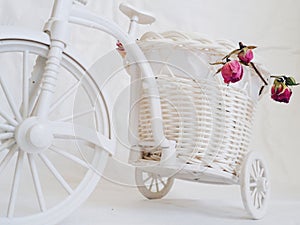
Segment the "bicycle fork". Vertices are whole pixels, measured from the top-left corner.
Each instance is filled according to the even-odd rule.
[[[66,46],[66,41],[68,40],[69,32],[68,27],[68,22],[73,2],[73,0],[57,0],[53,8],[52,14],[49,20],[45,25],[44,31],[50,35],[51,43],[46,62],[46,64],[41,85],[41,92],[37,104],[37,110],[35,113],[36,116],[43,119],[47,119],[51,104],[54,93],[57,85],[57,77],[60,70],[60,66],[64,50]]]
[[[52,144],[53,138],[53,133],[51,125],[48,120],[48,116],[51,104],[57,83],[57,78],[64,50],[66,46],[66,41],[69,34],[68,29],[68,22],[73,0],[57,0],[52,12],[52,16],[45,26],[45,31],[49,33],[51,41],[43,75],[41,81],[41,90],[32,114],[29,112],[30,116],[19,125],[15,135],[18,144],[21,149],[29,153],[37,153],[46,149]],[[31,104],[34,100],[35,96],[31,96]],[[37,63],[41,62],[41,60],[37,59]],[[39,84],[37,84],[35,88],[39,88]],[[32,92],[36,92],[36,90],[31,90]]]

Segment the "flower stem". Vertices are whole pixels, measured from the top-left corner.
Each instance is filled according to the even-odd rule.
[[[264,82],[265,85],[268,85],[267,81],[264,79],[260,72],[257,68],[253,62],[250,62],[250,64],[255,71],[263,82]]]

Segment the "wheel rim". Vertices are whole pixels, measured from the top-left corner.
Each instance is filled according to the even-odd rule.
[[[241,176],[242,183],[241,185],[241,189],[243,200],[244,205],[246,209],[250,215],[253,219],[260,219],[265,215],[269,198],[270,187],[269,180],[269,175],[267,167],[265,162],[261,156],[256,153],[250,153],[249,157],[247,157]]]
[[[139,190],[146,198],[151,199],[159,199],[165,196],[170,190],[173,184],[174,180],[174,178],[162,177],[161,175],[149,172],[147,172],[137,168],[136,171],[136,183]]]
[[[55,138],[50,147],[36,154],[29,153],[19,148],[15,138],[15,132],[21,122],[30,116],[35,107],[35,101],[31,104],[29,100],[30,94],[28,90],[31,73],[31,69],[36,59],[44,61],[49,46],[28,41],[10,40],[2,42],[0,50],[0,62],[3,72],[0,76],[0,99],[3,106],[0,110],[0,192],[0,206],[0,224],[26,225],[55,224],[66,216],[82,203],[96,186],[106,162],[108,153],[97,150],[84,141],[78,141],[76,135],[63,138]],[[64,54],[57,92],[51,107],[50,121],[71,122],[85,125],[102,132],[105,136],[109,136],[109,127],[104,103],[98,100],[97,87],[91,78],[85,73],[83,69],[70,58]],[[12,72],[8,72],[5,68],[11,66],[10,59],[15,59],[16,66]],[[72,170],[77,171],[70,177],[66,177]],[[84,101],[82,105],[73,105],[77,101]],[[21,84],[18,89],[10,84]],[[67,82],[71,84],[67,88],[63,87]],[[21,66],[17,69],[18,61]]]

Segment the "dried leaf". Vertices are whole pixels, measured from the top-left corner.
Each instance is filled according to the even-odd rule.
[[[217,62],[213,63],[208,63],[211,65],[220,65],[220,64],[224,65],[226,63],[222,62]]]
[[[222,60],[229,58],[230,56],[234,54],[238,54],[241,50],[240,49],[236,49],[232,51],[229,53],[229,54],[222,58]]]
[[[248,49],[253,49],[257,48],[257,46],[247,46]]]

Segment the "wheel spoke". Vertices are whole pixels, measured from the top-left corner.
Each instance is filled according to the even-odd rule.
[[[17,145],[14,145],[11,151],[9,151],[1,162],[0,165],[0,174],[1,174],[11,160],[17,150]]]
[[[4,119],[10,124],[14,126],[17,126],[18,124],[18,122],[12,118],[5,112],[1,110],[0,111],[0,116]]]
[[[254,195],[254,206],[256,207],[258,203],[258,192],[256,191]]]
[[[257,195],[258,199],[258,207],[261,208],[262,206],[262,197],[261,193],[258,193],[258,197]]]
[[[14,213],[15,209],[17,194],[19,188],[21,175],[22,170],[23,166],[24,156],[24,152],[20,150],[19,149],[17,161],[15,169],[15,173],[14,175],[12,189],[10,194],[10,198],[9,200],[7,216],[10,217],[12,217]]]
[[[255,174],[253,168],[250,168],[250,173],[249,171],[250,177],[250,179],[253,178],[253,180],[257,181],[256,180]]]
[[[263,177],[264,169],[265,168],[261,168],[259,176],[262,177]]]
[[[71,194],[73,193],[73,191],[72,189],[62,176],[54,166],[50,160],[43,154],[41,153],[39,156],[51,172],[57,180],[68,193]]]
[[[31,172],[34,185],[36,194],[40,209],[43,212],[47,210],[44,196],[38,173],[38,169],[37,169],[34,157],[32,154],[28,154],[28,158],[30,169]]]
[[[152,189],[152,188],[154,181],[153,176],[149,187],[150,192]]]
[[[249,187],[255,187],[257,185],[256,182],[251,182],[249,185]]]
[[[78,113],[62,118],[57,121],[62,122],[66,122],[71,120],[74,119],[84,116],[90,113],[95,112],[95,111],[94,107],[93,109],[88,110]]]
[[[158,177],[159,181],[164,185],[162,186],[166,186],[166,184],[163,180],[159,174]]]
[[[14,137],[14,133],[9,132],[7,133],[0,133],[0,140],[4,140],[9,139],[13,137]]]
[[[253,198],[256,193],[257,191],[257,188],[255,187],[251,194],[251,195]]]
[[[5,142],[0,145],[0,151],[4,150],[8,148],[9,148],[16,143],[15,140],[11,139],[10,140],[6,140]]]
[[[23,118],[26,118],[28,116],[29,98],[29,69],[28,71],[29,63],[29,53],[28,51],[24,51],[23,54],[23,88],[22,105],[22,114]]]
[[[159,190],[158,179],[156,177],[155,179],[156,191],[159,192]]]
[[[55,152],[76,163],[86,168],[90,168],[89,164],[77,157],[67,152],[66,152],[59,148],[55,146],[52,146],[48,149]]]
[[[12,95],[7,88],[8,87],[7,85],[2,78],[2,76],[0,76],[0,83],[2,87],[3,91],[10,106],[14,114],[14,117],[15,115],[17,121],[20,122],[22,121],[22,118],[20,113],[15,104],[14,99]]]
[[[9,132],[13,132],[15,129],[15,127],[7,124],[0,124],[0,130]]]
[[[144,184],[147,184],[145,183],[151,179],[153,177],[149,176],[144,180],[143,179]]]
[[[50,113],[51,113],[60,105],[70,96],[76,91],[79,86],[80,82],[78,82],[71,87],[63,94],[61,96],[50,108],[49,114]]]
[[[257,176],[258,178],[261,170],[260,163],[260,161],[259,160],[256,160],[256,168],[257,172]]]
[[[45,66],[46,66],[46,58],[45,58],[41,56],[37,56],[36,60],[31,73],[30,79],[29,96],[28,115],[31,115],[35,109],[40,92],[40,86],[42,78],[41,74],[42,75],[43,74]]]
[[[257,169],[256,168],[256,164],[252,164],[252,169],[254,173],[253,174],[254,176],[252,177],[256,179],[258,175]]]

